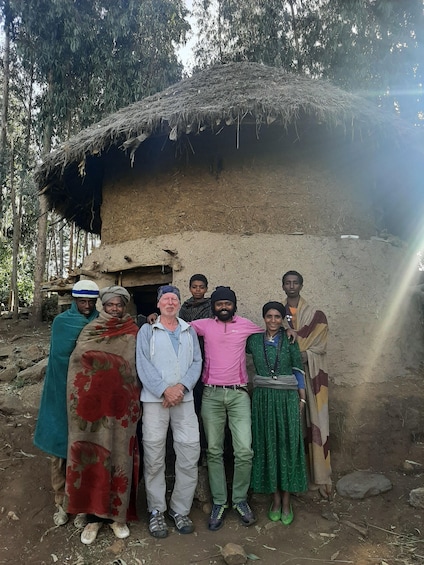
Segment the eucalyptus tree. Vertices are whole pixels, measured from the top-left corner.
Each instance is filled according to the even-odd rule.
[[[8,125],[8,168],[4,179],[6,188],[5,195],[5,205],[3,221],[6,246],[11,257],[9,304],[9,310],[14,311],[14,317],[17,317],[22,288],[27,288],[33,282],[33,274],[29,275],[27,268],[32,262],[27,260],[34,253],[34,239],[37,209],[35,196],[35,188],[32,173],[36,156],[36,150],[33,140],[32,132],[33,90],[34,85],[33,74],[25,74],[14,56],[12,60],[13,80],[10,85],[10,98],[9,107],[11,119]]]
[[[305,37],[309,46],[308,55],[311,69],[336,82],[348,90],[360,91],[365,95],[375,99],[379,105],[394,108],[406,119],[416,123],[418,114],[423,111],[422,96],[424,53],[424,4],[423,0],[338,0],[325,0],[320,8],[319,16],[307,30]]]
[[[60,139],[64,139],[80,128],[86,126],[105,115],[142,97],[158,90],[180,78],[182,69],[178,66],[175,51],[176,45],[182,41],[188,28],[182,2],[165,0],[92,2],[88,0],[76,2],[54,2],[56,10],[50,17],[56,24],[54,37],[49,24],[43,29],[45,36],[40,33],[38,26],[34,28],[51,54],[53,59],[47,58],[41,70],[48,85],[40,99],[40,130],[44,132],[44,151],[54,132]],[[46,203],[41,196],[37,267],[35,280],[36,288],[40,290],[44,272],[46,242],[43,238],[45,233]],[[41,317],[41,295],[34,294],[35,317]],[[50,129],[54,119],[56,131]],[[51,49],[56,44],[59,51]]]
[[[411,121],[416,122],[418,116],[423,115],[422,93],[424,50],[424,0],[322,0],[243,0],[195,0],[193,13],[197,21],[198,39],[195,49],[196,62],[199,68],[218,62],[244,60],[259,62],[297,72],[328,78],[346,89],[358,91],[374,99],[376,104],[390,106]]]
[[[0,4],[4,21],[6,16],[6,4],[10,9],[14,32],[14,44],[23,67],[28,72],[32,69],[38,92],[34,100],[34,117],[32,124],[40,154],[47,153],[59,142],[65,140],[76,131],[107,114],[163,87],[181,78],[182,67],[177,63],[176,48],[184,39],[189,27],[185,19],[186,12],[182,0],[9,0]],[[41,319],[41,284],[45,274],[48,213],[46,201],[41,194],[39,201],[37,260],[35,273],[34,318]]]
[[[3,216],[3,188],[6,171],[7,161],[7,129],[9,110],[10,71],[11,34],[11,23],[13,18],[9,0],[4,0],[0,5],[4,16],[2,29],[4,37],[3,54],[2,98],[1,107],[0,140],[0,224]]]
[[[302,67],[303,31],[306,21],[319,5],[320,0],[310,0],[306,3],[299,0],[245,0],[241,2],[234,0],[193,0],[193,14],[197,22],[198,38],[195,48],[196,62],[200,67],[219,62],[247,60],[298,71]]]
[[[18,41],[22,56],[26,60],[32,52],[37,54],[36,65],[37,79],[41,89],[37,103],[40,110],[38,120],[40,140],[50,127],[56,140],[61,141],[74,132],[111,112],[158,90],[180,79],[182,68],[178,64],[175,52],[176,45],[183,41],[189,26],[184,18],[186,13],[182,0],[14,0],[21,4],[22,34]]]

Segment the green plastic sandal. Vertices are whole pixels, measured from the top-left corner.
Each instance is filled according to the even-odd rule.
[[[289,525],[293,522],[294,516],[292,505],[290,505],[290,510],[289,514],[281,513],[281,522],[284,523],[282,524],[287,526]]]
[[[280,521],[282,517],[282,512],[281,507],[277,510],[276,511],[272,510],[273,504],[272,502],[270,508],[268,512],[268,517],[271,521],[276,522]]]

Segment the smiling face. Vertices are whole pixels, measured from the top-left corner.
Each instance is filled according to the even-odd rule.
[[[235,308],[233,302],[228,300],[217,300],[213,305],[213,313],[219,320],[224,322],[229,321],[233,317]]]
[[[266,329],[269,335],[273,335],[278,332],[281,327],[283,318],[281,314],[278,310],[274,309],[270,309],[265,314],[264,318]]]
[[[162,295],[159,300],[157,305],[159,309],[162,316],[169,317],[174,316],[176,317],[179,311],[180,307],[180,302],[176,294],[170,292]]]
[[[75,300],[77,308],[79,312],[80,313],[86,317],[88,317],[91,315],[95,308],[96,302],[97,299],[87,298],[76,298]]]
[[[300,282],[298,276],[294,275],[286,275],[282,284],[282,287],[288,298],[297,298],[302,290],[303,286]]]
[[[125,312],[125,305],[123,300],[118,297],[114,297],[109,300],[103,304],[104,311],[108,314],[116,318],[122,318]]]

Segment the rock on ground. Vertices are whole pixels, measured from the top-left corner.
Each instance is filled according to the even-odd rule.
[[[410,493],[409,498],[409,502],[413,507],[420,508],[424,509],[424,487],[420,487],[420,488],[413,489]]]
[[[370,496],[374,496],[388,491],[392,489],[392,482],[382,474],[369,472],[370,471],[356,471],[343,477],[337,482],[336,487],[338,494],[345,497],[356,499],[362,499]]]
[[[247,561],[247,556],[242,546],[234,543],[227,543],[221,550],[221,554],[224,560],[227,565],[244,565]]]

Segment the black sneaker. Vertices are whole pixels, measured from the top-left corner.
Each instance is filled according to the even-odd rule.
[[[226,504],[221,505],[217,504],[213,504],[211,513],[209,519],[208,525],[208,529],[212,531],[217,531],[223,526],[225,514],[227,509],[228,509],[228,505]]]
[[[179,514],[169,508],[168,514],[175,523],[176,528],[180,534],[188,534],[194,532],[194,526],[191,520],[188,516]]]
[[[239,515],[241,521],[244,526],[250,526],[256,522],[256,518],[254,514],[247,501],[242,501],[233,505],[233,509],[235,509]]]

